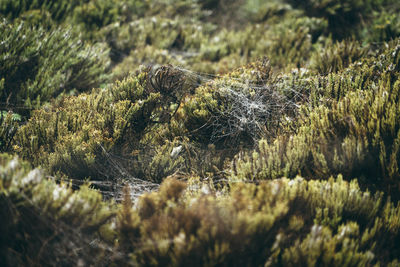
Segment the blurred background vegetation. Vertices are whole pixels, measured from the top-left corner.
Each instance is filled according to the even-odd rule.
[[[0,194],[0,257],[0,266],[85,265],[226,266],[399,266],[400,221],[400,3],[396,0],[208,0],[204,1],[188,0],[1,0],[0,5]]]

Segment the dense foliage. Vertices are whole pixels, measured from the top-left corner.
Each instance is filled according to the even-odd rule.
[[[0,6],[0,169],[0,266],[48,265],[75,266],[205,266],[400,266],[400,4],[394,0],[345,1],[341,0],[269,0],[211,0],[203,1],[181,0],[57,0],[2,0]]]

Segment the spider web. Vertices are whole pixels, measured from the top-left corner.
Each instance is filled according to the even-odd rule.
[[[255,80],[236,78],[191,71],[183,67],[171,67],[183,73],[185,81],[192,89],[207,84],[224,100],[223,105],[215,110],[211,107],[213,113],[208,122],[199,128],[208,128],[213,131],[209,141],[212,143],[227,137],[233,140],[240,140],[244,135],[250,137],[254,143],[276,128],[282,123],[292,120],[296,115],[300,104],[307,101],[306,88],[296,87],[283,79],[279,79],[274,83],[266,83]],[[108,151],[100,145],[107,168],[103,168],[98,172],[107,172],[105,176],[110,177],[107,181],[91,181],[98,188],[107,187],[111,190],[100,190],[105,197],[121,201],[123,196],[122,189],[129,184],[131,197],[135,203],[142,194],[158,190],[160,184],[135,177],[127,166],[137,163],[144,165],[149,164],[153,158],[144,158],[140,159],[129,157],[113,152]],[[159,67],[153,64],[150,71],[155,73]]]
[[[208,83],[224,100],[224,104],[227,108],[219,109],[213,113],[210,119],[203,127],[208,127],[212,129],[211,141],[216,141],[224,137],[240,138],[241,133],[248,133],[254,140],[258,140],[271,127],[294,116],[301,102],[307,101],[303,88],[296,88],[292,86],[281,86],[284,82],[273,85],[260,85],[260,81],[244,80],[237,78],[227,78],[222,76],[191,71],[183,68],[176,67],[183,72],[188,83],[194,88]],[[89,250],[86,248],[102,249],[111,259],[129,265],[129,256],[115,251],[114,247],[93,236],[84,234],[81,229],[72,227],[62,222],[55,222],[40,213],[42,207],[36,207],[34,212],[39,212],[35,215],[41,223],[47,225],[53,232],[52,236],[42,240],[43,247],[38,251],[46,258],[46,251],[50,248],[64,257],[68,265],[83,266],[93,261],[88,256]],[[107,199],[114,199],[118,202],[122,201],[124,188],[129,187],[129,195],[134,205],[138,203],[139,197],[146,193],[159,190],[159,184],[135,177],[126,166],[134,159],[107,150],[99,143],[102,153],[103,167],[98,167],[98,173],[103,172],[109,178],[103,181],[99,180],[90,181],[103,195]],[[10,212],[17,212],[17,207],[10,201],[9,206]],[[84,181],[71,179],[72,184],[79,187]],[[149,244],[137,245],[144,251],[152,248]],[[34,205],[30,198],[22,193],[20,197]],[[174,243],[175,239],[163,241]],[[57,180],[57,178],[48,176],[49,179]],[[24,224],[31,224],[25,220]],[[42,255],[37,255],[39,259]]]

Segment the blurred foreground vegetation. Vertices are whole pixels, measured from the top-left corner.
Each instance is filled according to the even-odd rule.
[[[0,266],[7,266],[104,266],[205,266],[400,266],[400,3],[395,0],[341,1],[293,0],[189,0],[56,0],[2,0],[0,4],[0,221]]]

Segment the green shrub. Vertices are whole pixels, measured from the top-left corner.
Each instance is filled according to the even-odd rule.
[[[161,67],[150,74],[146,71],[120,81],[105,89],[95,89],[89,94],[84,94],[65,98],[52,106],[33,111],[30,121],[19,130],[16,142],[18,151],[24,158],[28,159],[36,166],[41,165],[48,168],[52,173],[60,171],[74,178],[83,179],[90,176],[94,179],[106,180],[114,175],[112,164],[108,158],[108,153],[122,149],[128,153],[141,148],[140,141],[151,125],[168,123],[175,113],[181,98],[183,82],[181,73],[171,67]]]
[[[28,0],[19,0],[15,1],[9,0],[4,0],[0,5],[0,14],[9,19],[15,19],[23,17],[33,11],[38,11],[50,14],[53,20],[58,23],[74,20],[79,23],[84,23],[87,29],[92,30],[109,24],[118,21],[124,22],[130,20],[136,15],[143,15],[145,10],[149,8],[149,3],[145,1],[134,1],[136,0],[120,1],[90,0],[54,1],[42,0],[38,1]]]
[[[314,54],[313,64],[312,62],[311,67],[312,68],[319,72],[317,73],[323,74],[334,73],[342,70],[346,68],[351,64],[362,58],[366,54],[367,50],[364,46],[363,48],[360,43],[354,40],[350,41],[333,42],[331,39],[327,39],[327,42],[319,49]]]
[[[130,70],[135,69],[141,64],[168,64],[172,63],[194,71],[210,73],[225,73],[265,56],[269,58],[273,66],[278,69],[290,69],[305,65],[310,56],[313,49],[312,45],[325,30],[327,24],[323,19],[309,18],[303,16],[298,12],[293,12],[284,16],[276,16],[262,24],[246,25],[235,31],[223,28],[217,31],[215,25],[194,20],[189,23],[185,18],[178,17],[173,19],[160,17],[152,18],[143,18],[124,25],[118,24],[111,25],[105,29],[105,39],[110,40],[110,45],[117,57],[121,58],[121,55],[130,55],[115,69],[117,73],[126,73]]]
[[[24,15],[27,11],[38,10],[46,11],[50,13],[52,18],[57,21],[61,21],[71,14],[74,8],[87,0],[71,0],[73,1],[65,0],[56,1],[48,0],[42,0],[38,1],[30,0],[5,0],[0,3],[0,14],[5,16],[10,19],[14,19]]]
[[[90,0],[77,6],[73,11],[73,18],[76,23],[83,25],[88,34],[94,33],[101,28],[116,22],[123,23],[130,21],[136,16],[142,14],[144,9],[146,5],[146,1],[129,1],[107,0]]]
[[[346,179],[359,178],[361,184],[374,190],[377,188],[384,191],[396,199],[400,184],[399,170],[399,152],[400,124],[399,103],[398,99],[400,86],[398,72],[400,47],[398,43],[374,60],[359,67],[355,66],[337,75],[330,75],[325,78],[325,82],[315,82],[311,94],[311,105],[305,105],[301,110],[300,118],[295,124],[295,131],[287,135],[282,135],[270,142],[264,141],[260,142],[257,150],[234,163],[234,176],[246,179],[269,179],[278,178],[282,176],[293,177],[300,174],[308,178],[327,178],[334,174],[342,173]],[[353,76],[352,72],[359,73],[360,76]]]
[[[103,202],[100,194],[90,189],[85,185],[78,190],[74,191],[67,185],[63,183],[59,184],[47,179],[44,173],[38,169],[31,170],[28,164],[3,153],[0,157],[0,212],[1,218],[0,227],[2,234],[0,238],[0,257],[2,264],[8,266],[15,265],[75,265],[79,263],[107,265],[107,255],[112,255],[106,248],[112,245],[113,233],[109,223],[115,215],[115,209],[113,203]],[[93,240],[99,240],[97,244]]]
[[[281,125],[291,117],[296,116],[297,102],[301,102],[306,95],[304,91],[295,91],[301,88],[291,88],[290,83],[284,76],[278,77],[272,73],[270,62],[266,59],[241,68],[217,79],[211,81],[197,88],[195,94],[187,97],[184,103],[182,111],[186,126],[194,139],[206,144],[215,142],[220,145],[235,146],[241,143],[247,145],[257,140],[267,132],[270,137],[280,132]]]
[[[327,19],[329,24],[329,30],[335,39],[341,39],[345,37],[350,37],[359,23],[365,18],[367,18],[373,10],[381,10],[388,1],[382,0],[370,0],[366,1],[360,0],[353,0],[349,1],[341,0],[328,0],[324,1],[318,0],[287,0],[293,7],[302,9],[309,17],[323,17]]]
[[[3,0],[0,7],[0,151],[18,154],[25,162],[5,154],[0,156],[0,265],[11,266],[29,265],[188,266],[398,266],[400,261],[400,208],[399,203],[400,177],[400,82],[399,3],[395,0],[302,0],[298,1],[220,0],[195,1],[189,0],[87,0],[59,1]],[[120,205],[101,199],[115,199]]]
[[[137,209],[133,209],[130,201],[126,197],[118,219],[119,245],[124,253],[130,253],[132,265],[162,265],[166,266],[189,265],[255,266],[262,265],[273,266],[298,264],[307,265],[331,265],[344,264],[348,266],[356,266],[364,264],[387,264],[398,259],[398,249],[395,244],[399,239],[399,207],[395,207],[391,202],[384,203],[380,194],[373,196],[368,192],[361,192],[356,182],[346,183],[340,177],[336,180],[305,182],[301,177],[294,180],[282,179],[258,184],[231,183],[231,192],[217,197],[213,189],[204,184],[201,190],[192,191],[181,182],[171,179],[165,180],[158,192],[145,195],[139,201]]]
[[[389,41],[400,37],[400,33],[399,29],[400,23],[400,19],[398,15],[397,15],[400,10],[399,7],[389,7],[388,11],[376,12],[374,14],[374,18],[372,19],[369,27],[365,27],[362,33],[364,42],[368,42],[375,43],[373,42],[381,43],[379,42]]]
[[[250,21],[257,22],[261,22],[266,20],[272,17],[281,15],[290,10],[291,10],[291,6],[280,1],[270,1],[266,2],[261,0],[249,0],[244,3],[242,8],[244,12],[248,17]]]
[[[213,144],[205,146],[192,141],[185,135],[177,135],[169,138],[167,134],[171,134],[171,129],[157,130],[151,129],[141,141],[140,149],[135,150],[135,156],[127,157],[127,162],[121,165],[133,176],[156,183],[161,183],[166,177],[179,177],[183,179],[194,176],[204,179],[208,179],[211,177],[217,177],[220,179],[226,179],[223,169],[227,166],[226,162],[230,160],[234,154],[234,149],[217,149]],[[159,134],[161,135],[162,141],[154,137]],[[164,125],[164,129],[172,126]],[[147,136],[152,136],[152,138],[147,138]]]
[[[304,17],[301,13],[294,11],[281,16],[274,17],[262,24],[251,25],[246,30],[246,37],[242,35],[237,35],[238,40],[243,40],[241,41],[240,49],[245,50],[248,54],[254,60],[259,57],[266,56],[270,59],[272,65],[276,68],[284,70],[289,70],[306,66],[306,64],[313,49],[312,44],[317,42],[318,38],[325,30],[327,26],[324,19]]]
[[[348,183],[340,177],[326,181],[306,181],[299,177],[293,180],[285,179],[262,182],[258,185],[230,182],[230,190],[222,194],[206,183],[191,181],[187,184],[170,178],[164,181],[159,191],[141,197],[136,207],[132,203],[130,190],[126,186],[123,204],[116,207],[113,203],[101,201],[101,195],[85,186],[75,192],[63,182],[59,184],[44,178],[45,174],[37,169],[31,170],[26,163],[3,154],[0,158],[0,213],[3,219],[0,226],[4,235],[0,236],[1,257],[7,265],[34,264],[93,264],[156,265],[217,264],[230,266],[257,265],[275,265],[313,264],[357,266],[361,264],[396,264],[400,251],[396,245],[400,240],[400,208],[389,201],[383,201],[381,193],[373,194],[361,191],[356,181]],[[79,248],[73,255],[70,250]],[[117,220],[112,221],[117,212]]]
[[[11,113],[13,112],[0,111],[0,151],[3,152],[10,151],[11,149],[11,145],[14,137],[18,129],[18,123],[21,119],[20,115],[19,114]]]
[[[198,20],[179,17],[171,18],[159,16],[155,17],[146,17],[135,20],[128,23],[115,23],[105,27],[102,31],[105,39],[115,51],[115,53],[121,53],[129,56],[129,52],[134,49],[140,51],[148,46],[152,46],[158,49],[174,49],[178,51],[186,51],[191,48],[195,49],[199,49],[201,43],[209,38],[208,36],[215,27],[209,23],[201,24]]]
[[[139,70],[145,65],[155,66],[159,65],[170,64],[174,66],[180,66],[184,60],[179,58],[175,58],[167,49],[159,49],[153,46],[146,46],[136,49],[132,50],[128,56],[124,57],[123,61],[114,67],[112,71],[113,79],[120,80],[128,76],[134,74],[138,70]]]
[[[55,103],[51,106],[34,111],[30,120],[19,129],[13,149],[36,166],[43,166],[52,173],[61,172],[72,178],[82,180],[90,176],[92,180],[108,180],[115,184],[123,178],[129,179],[133,177],[158,183],[168,176],[175,174],[195,174],[205,177],[211,173],[219,172],[223,169],[226,158],[231,155],[200,144],[192,143],[188,137],[181,109],[181,99],[191,85],[182,72],[169,66],[165,66],[151,71],[147,70],[123,80],[106,89],[95,89],[90,94],[68,97]],[[180,151],[176,157],[171,157],[173,150],[179,148]]]
[[[90,46],[81,41],[77,33],[72,30],[58,28],[49,32],[39,27],[31,26],[23,22],[12,24],[4,20],[0,22],[0,75],[4,80],[4,86],[1,93],[1,102],[7,102],[18,113],[28,116],[30,108],[37,108],[42,104],[59,95],[74,90],[83,91],[99,85],[106,80],[106,72],[108,64],[107,51],[103,46],[99,45]]]

